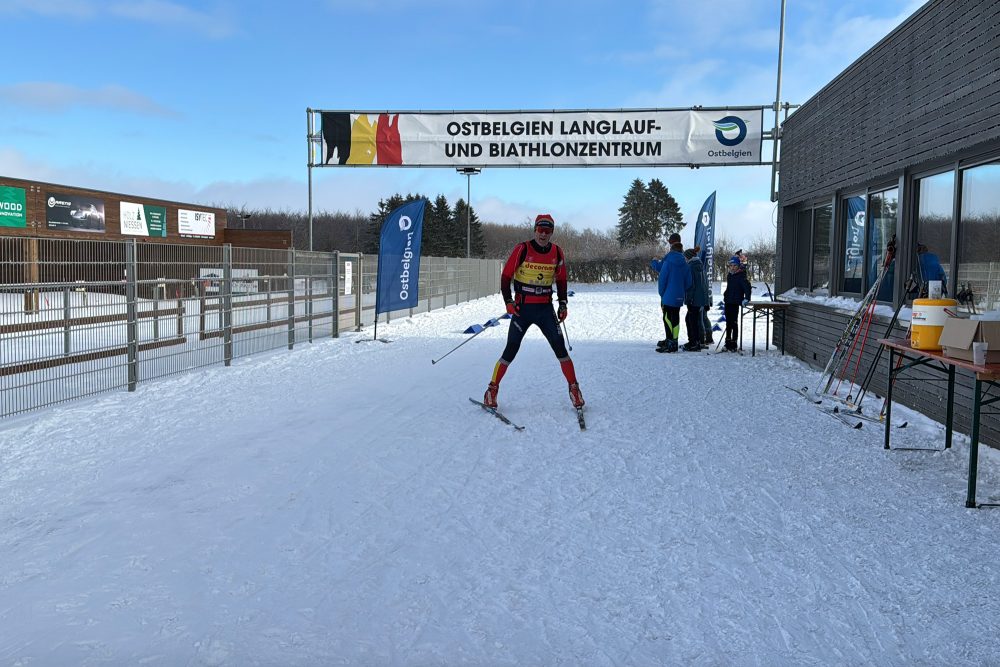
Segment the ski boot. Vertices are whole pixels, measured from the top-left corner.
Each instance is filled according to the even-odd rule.
[[[692,341],[687,343],[683,346],[683,350],[689,352],[696,352],[702,350],[702,345],[696,341]]]
[[[676,353],[678,350],[678,343],[676,339],[668,339],[667,344],[663,347],[658,347],[656,352],[665,353]]]
[[[665,338],[665,339],[661,340],[657,342],[656,347],[657,351],[662,351],[661,348],[665,348],[670,340]]]
[[[575,408],[580,408],[584,406],[585,402],[577,382],[569,385],[569,393],[572,403]]]
[[[497,383],[490,382],[484,396],[483,403],[486,407],[495,409],[498,405],[497,400],[498,390],[499,388]]]
[[[727,341],[725,344],[725,350],[729,352],[737,352],[737,343],[734,341]]]

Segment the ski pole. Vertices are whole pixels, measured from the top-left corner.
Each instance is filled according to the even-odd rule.
[[[901,300],[887,326],[884,335],[885,338],[890,338],[897,322],[901,311],[905,305],[908,298],[912,298],[918,296],[919,292],[919,284],[912,272],[905,285],[903,298]],[[885,347],[880,345],[870,366],[861,384],[861,388],[857,400],[858,409],[859,413],[861,409],[861,404],[867,392],[869,385],[873,378],[879,361]],[[907,331],[907,338],[910,330],[908,326]]]
[[[485,327],[474,334],[469,338],[461,342],[461,343],[450,350],[448,352],[438,359],[431,361],[432,365],[436,364],[465,344],[469,342],[476,337],[488,329],[490,327]],[[499,317],[492,319],[499,319],[500,315]]]
[[[565,340],[566,338],[567,346],[569,351],[572,351],[572,346],[570,343],[568,335],[568,331],[566,327],[565,321],[564,321],[560,324],[562,324]]]
[[[882,267],[872,286],[862,299],[857,310],[851,318],[836,345],[820,377],[820,385],[824,385],[822,391],[817,390],[816,394],[829,392],[835,378],[836,370],[847,352],[847,348],[851,343],[858,331],[869,304],[873,300],[877,300],[878,291],[894,260],[895,250],[895,234],[886,246],[886,257]]]

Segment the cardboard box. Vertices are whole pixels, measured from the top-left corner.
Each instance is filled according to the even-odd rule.
[[[989,347],[986,359],[987,364],[1000,363],[1000,321],[983,321],[948,317],[945,322],[940,338],[940,343],[945,356],[968,361],[972,361],[973,356],[972,345],[974,341],[986,341]]]

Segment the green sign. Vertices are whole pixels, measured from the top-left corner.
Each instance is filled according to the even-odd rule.
[[[21,188],[5,186],[0,186],[0,227],[10,227],[25,228],[27,225],[25,190]]]

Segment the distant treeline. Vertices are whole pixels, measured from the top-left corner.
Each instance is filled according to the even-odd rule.
[[[663,243],[647,243],[640,246],[622,247],[617,228],[609,221],[610,230],[576,229],[572,223],[556,217],[556,228],[553,240],[562,247],[567,256],[570,281],[578,282],[610,282],[655,280],[655,276],[649,268],[649,259],[663,255],[667,251]],[[387,200],[380,201],[378,210],[367,214],[359,210],[352,213],[320,211],[313,215],[313,249],[319,251],[363,252],[374,255],[378,250],[378,234],[386,214],[397,206],[421,195],[395,195]],[[457,257],[466,257],[467,204],[461,199],[452,207],[443,196],[437,196],[426,211],[421,255]],[[506,259],[517,243],[533,238],[533,220],[528,218],[516,224],[480,221],[473,206],[470,213],[472,230],[471,255],[479,258]],[[306,213],[265,209],[230,209],[227,215],[231,225],[240,228],[243,215],[247,229],[275,229],[292,231],[294,248],[305,250],[309,248],[309,221]],[[775,242],[773,238],[755,240],[751,247],[741,248],[748,253],[752,277],[758,280],[773,279]],[[725,279],[727,259],[739,248],[722,233],[717,233],[713,280]]]

